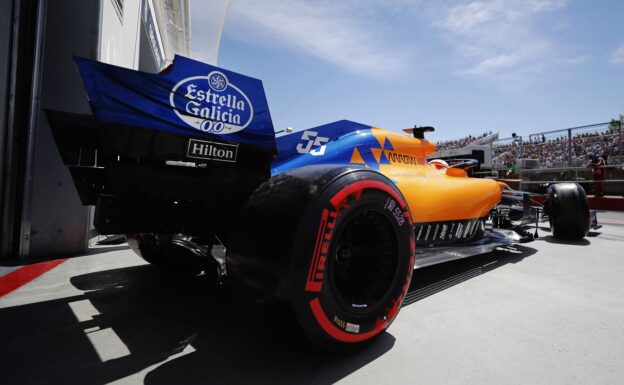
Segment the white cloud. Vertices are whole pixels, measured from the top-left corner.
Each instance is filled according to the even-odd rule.
[[[427,66],[439,66],[444,62],[450,63],[448,71],[460,76],[488,81],[523,84],[559,73],[559,69],[577,65],[587,60],[586,56],[572,54],[557,42],[557,36],[547,29],[556,22],[557,12],[567,5],[567,0],[304,0],[232,0],[226,22],[228,37],[254,44],[285,47],[293,52],[318,59],[350,72],[376,77],[400,77],[408,73],[415,73]],[[431,28],[445,44],[435,44],[435,38],[431,39]],[[193,48],[199,48],[195,39]]]
[[[233,0],[226,23],[233,26],[228,28],[235,38],[261,44],[281,45],[332,64],[348,71],[378,77],[386,77],[400,74],[409,68],[411,54],[395,45],[384,34],[389,26],[376,24],[374,16],[365,5],[381,7],[380,3],[362,2],[309,1],[301,0]],[[397,3],[391,2],[387,7],[396,7]]]
[[[456,74],[498,82],[502,81],[525,84],[542,76],[550,69],[582,62],[584,58],[566,55],[556,42],[539,29],[539,19],[566,6],[567,0],[483,0],[441,5],[437,4],[429,8],[429,15],[435,14],[439,17],[432,24],[442,32],[444,41],[452,48],[455,61]]]
[[[477,75],[486,74],[492,71],[501,70],[512,68],[518,64],[518,58],[514,55],[499,55],[499,56],[488,58],[482,61],[476,65],[470,68],[465,69],[458,72],[468,75]]]
[[[623,44],[618,48],[611,54],[610,63],[613,64],[624,64],[624,44]]]

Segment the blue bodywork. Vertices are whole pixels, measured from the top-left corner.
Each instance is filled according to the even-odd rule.
[[[379,162],[373,155],[371,148],[382,148],[379,142],[371,132],[372,127],[351,121],[343,120],[297,132],[277,138],[278,157],[272,166],[272,174],[275,175],[285,171],[309,165],[330,164],[357,164],[378,170],[380,164],[391,164],[382,152]],[[393,150],[392,146],[388,140],[383,145],[384,150]],[[361,159],[354,162],[354,153],[356,149]]]

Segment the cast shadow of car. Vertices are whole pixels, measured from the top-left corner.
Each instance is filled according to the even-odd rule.
[[[240,300],[222,287],[215,288],[200,279],[190,281],[171,277],[148,264],[73,276],[70,281],[80,295],[0,309],[0,366],[2,370],[2,383],[11,384],[51,383],[74,384],[102,384],[129,377],[149,368],[145,382],[174,384],[201,383],[333,383],[373,361],[391,349],[395,341],[391,334],[385,333],[365,349],[348,355],[332,355],[321,351],[311,345],[286,306],[278,305],[255,306]],[[162,364],[167,358],[174,358],[154,370],[153,365]],[[141,376],[129,382],[142,382]]]
[[[569,245],[580,246],[587,246],[591,245],[591,241],[589,239],[585,238],[580,239],[576,240],[572,239],[562,239],[556,238],[552,235],[542,238],[545,242],[555,244]],[[589,236],[596,236],[601,233],[596,234],[595,232],[590,232]]]
[[[277,305],[253,306],[235,297],[224,287],[215,288],[200,279],[188,281],[172,277],[147,264],[74,276],[70,281],[80,294],[60,299],[0,309],[0,361],[3,365],[3,383],[28,383],[102,384],[121,379],[131,382],[141,382],[144,370],[146,384],[237,383],[281,383],[314,384],[333,383],[360,369],[392,349],[395,342],[391,329],[364,349],[348,354],[329,354],[313,347],[299,328],[295,318],[286,306]],[[534,252],[533,248],[519,247],[513,252],[499,252],[435,266],[415,271],[412,288],[405,303],[408,304],[508,263],[515,263]],[[94,309],[83,314],[75,312],[86,303]],[[113,339],[121,340],[123,349],[115,351]],[[106,331],[106,338],[97,338],[97,334]]]

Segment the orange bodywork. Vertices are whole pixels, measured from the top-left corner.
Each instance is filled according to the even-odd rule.
[[[426,157],[435,152],[435,145],[431,142],[376,128],[372,128],[372,133],[377,139],[381,145],[379,150],[371,149],[377,158],[382,151],[391,164],[380,164],[380,172],[395,182],[408,203],[414,222],[433,222],[480,218],[486,216],[489,212],[501,199],[501,187],[496,180],[469,178],[461,169],[439,169],[427,162]],[[390,141],[393,150],[385,150],[384,144],[386,140]],[[357,163],[357,159],[352,158],[352,163]]]

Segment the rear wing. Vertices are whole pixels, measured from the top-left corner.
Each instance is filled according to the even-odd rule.
[[[97,121],[104,123],[126,125],[177,134],[203,137],[223,141],[253,145],[275,152],[275,135],[263,86],[260,80],[177,55],[172,64],[159,74],[140,72],[78,57],[75,58],[88,95],[89,101]]]
[[[259,80],[178,56],[171,66],[159,74],[144,73],[81,58],[76,58],[94,116],[47,110],[46,115],[64,163],[68,167],[83,205],[96,205],[94,224],[102,234],[149,232],[166,233],[178,232],[193,233],[206,232],[210,226],[226,229],[233,214],[259,185],[270,177],[270,166],[276,154],[275,136],[262,84]]]

